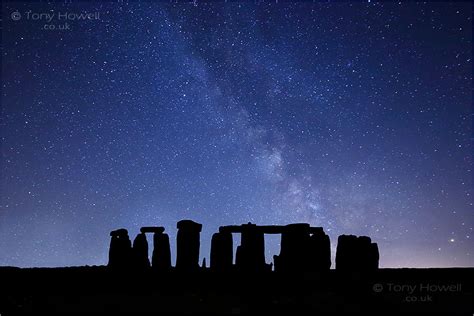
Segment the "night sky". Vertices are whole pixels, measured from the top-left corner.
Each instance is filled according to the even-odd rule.
[[[110,230],[126,227],[133,239],[142,225],[166,226],[175,256],[176,221],[187,218],[202,223],[201,256],[209,262],[210,237],[222,225],[247,223],[276,224],[304,222],[323,227],[330,237],[334,252],[338,234],[369,235],[380,247],[382,267],[474,266],[474,220],[472,190],[472,3],[445,3],[243,3],[161,3],[3,4],[0,220],[0,265],[33,266],[98,265],[107,263]],[[279,252],[278,237],[267,237],[267,261]],[[64,19],[64,14],[98,13],[97,19],[83,20]],[[56,14],[51,21],[46,21],[44,13]]]

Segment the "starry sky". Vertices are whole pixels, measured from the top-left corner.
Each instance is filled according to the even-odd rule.
[[[27,266],[101,265],[107,262],[110,231],[124,226],[133,237],[142,225],[166,226],[175,256],[176,221],[187,218],[202,223],[201,256],[209,261],[210,236],[222,225],[247,223],[276,224],[304,222],[323,227],[330,237],[334,253],[338,234],[369,235],[380,246],[381,267],[438,267],[474,265],[472,174],[472,6],[471,2],[444,3],[365,3],[201,2],[67,3],[2,3],[2,74],[0,186],[0,265]],[[266,238],[267,263],[279,250],[277,235]],[[82,13],[92,13],[97,18],[79,19]]]

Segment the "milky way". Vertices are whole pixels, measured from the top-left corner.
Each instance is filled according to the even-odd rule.
[[[417,267],[470,266],[474,265],[472,233],[474,222],[472,198],[472,5],[468,3],[247,3],[161,3],[3,4],[3,22],[0,220],[0,265],[32,266],[97,265],[106,263],[110,230],[125,226],[133,236],[141,226],[161,225],[175,241],[177,220],[188,218],[203,224],[201,258],[209,257],[210,238],[220,225],[248,223],[277,224],[304,222],[323,227],[331,237],[333,252],[339,234],[369,235],[380,245],[382,267]],[[267,261],[278,252],[279,240],[272,237],[267,240]],[[78,19],[78,14],[93,13],[89,19]]]

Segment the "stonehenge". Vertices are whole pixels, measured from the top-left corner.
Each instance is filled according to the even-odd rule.
[[[248,223],[240,225],[220,226],[218,232],[212,234],[210,254],[210,270],[217,272],[227,272],[236,271],[242,273],[258,273],[273,270],[277,273],[286,274],[325,273],[331,269],[331,253],[330,238],[324,231],[322,227],[313,227],[306,223],[297,223],[285,225],[259,225]],[[111,232],[108,267],[113,268],[142,270],[167,271],[172,270],[170,241],[164,227],[155,226],[141,227],[132,245],[127,230],[123,228]],[[377,270],[379,265],[379,254],[378,245],[367,236],[341,235],[338,239],[335,260],[337,271],[353,273],[371,272]],[[190,220],[182,220],[177,223],[177,233],[176,270],[189,272],[206,269],[206,258],[203,258],[203,266],[199,267],[200,253],[200,236],[203,225]],[[267,264],[265,260],[265,234],[281,234],[280,253],[273,256],[273,263]],[[149,233],[153,234],[153,248],[151,262],[148,253],[148,242],[146,236]],[[240,243],[237,247],[234,256],[233,234],[240,234]]]

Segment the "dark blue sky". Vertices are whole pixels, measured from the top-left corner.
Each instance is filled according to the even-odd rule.
[[[220,225],[245,223],[274,224],[305,222],[324,227],[330,236],[334,250],[339,233],[369,235],[379,244],[382,267],[418,267],[473,266],[472,137],[472,3],[461,3],[203,3],[113,3],[51,4],[3,3],[0,225],[0,265],[35,266],[106,264],[110,230],[125,226],[133,237],[141,225],[165,225],[174,249],[177,220],[188,218],[203,223],[201,255],[209,260],[210,237]],[[267,238],[267,258],[279,252],[277,238]],[[77,13],[97,13],[97,19],[77,20]]]

